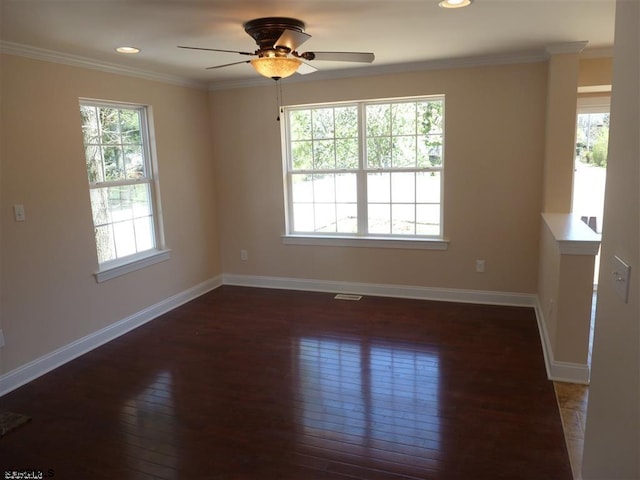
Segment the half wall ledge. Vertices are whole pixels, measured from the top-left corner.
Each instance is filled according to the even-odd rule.
[[[597,255],[600,246],[601,236],[588,227],[579,217],[573,214],[553,213],[542,213],[542,216],[551,233],[556,241],[562,255]]]

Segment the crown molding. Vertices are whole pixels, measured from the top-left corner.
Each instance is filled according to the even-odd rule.
[[[206,84],[182,77],[141,69],[133,68],[80,56],[55,51],[12,42],[4,41],[0,41],[0,53],[7,54],[72,66],[90,69],[115,74],[128,76],[170,84],[181,86],[206,90]]]
[[[577,41],[575,42],[567,42],[554,44],[546,46],[545,49],[547,56],[549,57],[553,55],[564,54],[580,54],[584,50],[588,43],[588,41]]]
[[[543,49],[479,56],[442,59],[426,61],[355,68],[325,72],[319,71],[309,75],[298,75],[286,79],[286,83],[292,83],[395,74],[450,69],[530,63],[548,60],[550,55],[562,53],[580,53],[588,42],[570,42],[548,46]],[[8,54],[122,75],[204,90],[214,91],[265,86],[270,85],[273,80],[258,76],[254,78],[215,82],[208,84],[183,77],[129,67],[84,57],[17,43],[0,40],[0,53]],[[607,56],[602,52],[597,56]],[[606,49],[596,49],[601,51]]]
[[[599,47],[597,48],[587,48],[580,53],[581,58],[613,58],[613,47]]]
[[[391,74],[463,68],[532,63],[545,61],[549,58],[543,49],[488,55],[483,56],[452,58],[426,61],[355,68],[333,71],[319,71],[306,75],[295,75],[284,80],[287,83],[298,83],[303,82],[375,76]],[[258,76],[254,79],[244,79],[233,81],[216,82],[209,84],[209,91],[214,91],[262,86],[266,85],[273,80]]]

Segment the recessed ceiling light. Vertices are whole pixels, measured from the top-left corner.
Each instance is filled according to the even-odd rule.
[[[439,2],[439,6],[445,8],[460,8],[465,7],[471,5],[471,4],[473,0],[443,0]]]
[[[140,49],[135,47],[129,46],[122,46],[116,48],[115,51],[119,53],[126,54],[136,54],[140,52]]]

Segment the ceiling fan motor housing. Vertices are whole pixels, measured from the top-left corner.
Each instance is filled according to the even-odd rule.
[[[305,28],[305,23],[298,19],[283,17],[267,17],[252,20],[247,22],[243,25],[245,32],[253,38],[258,46],[261,53],[274,52],[276,56],[285,55],[291,52],[289,48],[275,45],[285,30],[290,30],[303,33]]]

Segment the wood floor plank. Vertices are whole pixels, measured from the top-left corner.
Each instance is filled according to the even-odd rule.
[[[462,304],[364,296],[358,303],[335,300],[331,294],[224,286],[176,309],[0,398],[0,408],[30,415],[33,421],[0,439],[0,469],[55,469],[55,478],[182,479],[398,480],[431,479],[572,479],[571,471],[553,386],[546,377],[535,316],[530,308]]]

